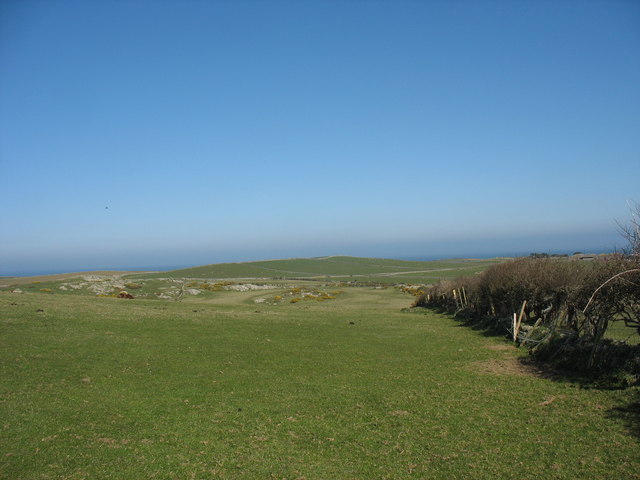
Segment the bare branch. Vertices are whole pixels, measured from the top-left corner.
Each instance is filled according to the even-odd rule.
[[[629,201],[629,208],[631,212],[631,218],[629,223],[625,223],[615,220],[618,227],[618,231],[622,237],[626,239],[628,243],[628,248],[624,253],[631,255],[640,255],[640,203]]]
[[[640,269],[633,269],[622,272],[621,272],[613,276],[600,285],[593,293],[590,298],[587,304],[583,310],[583,313],[585,313],[592,302],[597,292],[610,282],[619,277],[626,274],[634,272],[640,272]]]

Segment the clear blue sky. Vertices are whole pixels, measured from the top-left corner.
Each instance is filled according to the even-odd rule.
[[[160,267],[267,258],[337,254],[419,257],[605,249],[623,245],[614,221],[629,219],[628,199],[640,200],[640,1],[54,1],[3,0],[0,9],[0,274],[107,268]]]

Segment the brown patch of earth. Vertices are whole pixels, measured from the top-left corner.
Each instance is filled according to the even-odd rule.
[[[510,345],[500,344],[502,345],[490,345],[485,348],[496,351],[501,351],[512,350],[516,347],[514,347]]]
[[[396,416],[404,416],[409,415],[409,412],[405,410],[396,410],[398,411],[393,411],[389,412],[389,415]]]
[[[469,368],[476,372],[481,374],[508,375],[535,376],[540,378],[549,374],[533,363],[533,362],[516,357],[509,357],[505,358],[496,358],[483,361],[473,362]]]

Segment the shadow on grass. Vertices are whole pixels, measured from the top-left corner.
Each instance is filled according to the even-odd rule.
[[[578,349],[566,354],[567,358],[561,358],[552,356],[550,360],[537,358],[532,355],[517,358],[523,373],[558,382],[577,384],[581,388],[603,390],[621,390],[637,383],[637,367],[631,366],[630,377],[623,368],[637,362],[640,357],[640,346],[609,343],[604,342],[598,353],[601,362],[599,370],[587,371],[581,369],[586,363],[588,349]],[[456,316],[443,309],[431,308],[419,308],[425,312],[430,311],[445,315],[457,322],[458,327],[471,329],[486,337],[510,339],[509,318],[501,322],[493,318],[475,319]],[[626,427],[633,436],[640,439],[640,388],[631,386],[634,390],[629,403],[609,410],[606,414],[608,418],[624,421]]]
[[[627,405],[618,407],[608,410],[607,415],[608,418],[622,420],[631,434],[637,438],[640,438],[640,390],[635,390],[634,397]]]
[[[549,379],[559,382],[564,382],[578,384],[582,387],[589,388],[605,388],[610,389],[610,387],[595,384],[596,376],[587,374],[566,368],[561,368],[550,362],[545,362],[531,355],[524,357],[520,357],[516,360],[521,365],[522,369],[537,377]],[[510,341],[511,335],[509,329],[510,323],[510,319],[504,319],[504,321],[498,321],[494,318],[487,317],[482,319],[475,319],[456,316],[444,309],[440,308],[429,308],[419,307],[412,310],[416,312],[433,312],[447,316],[456,322],[456,326],[460,328],[470,329],[485,337],[494,338],[502,338],[508,344],[526,351],[526,347],[517,347]]]
[[[535,376],[557,382],[566,383],[577,384],[584,388],[589,388],[593,385],[594,378],[579,372],[559,368],[551,364],[539,360],[530,355],[526,357],[520,357],[517,359],[520,364],[531,371]]]

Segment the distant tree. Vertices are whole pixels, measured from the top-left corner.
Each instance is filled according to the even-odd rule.
[[[629,202],[629,206],[631,215],[630,223],[623,223],[619,221],[616,221],[620,234],[628,241],[628,246],[624,252],[626,254],[640,257],[640,204],[636,202]]]

